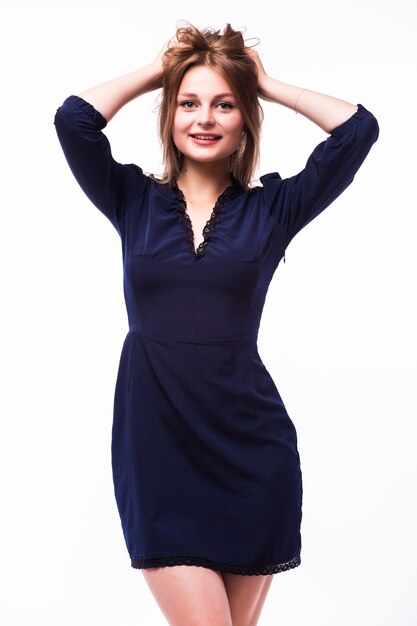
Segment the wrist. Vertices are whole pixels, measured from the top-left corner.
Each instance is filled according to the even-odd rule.
[[[160,59],[156,59],[143,68],[146,75],[146,91],[151,91],[162,87],[162,77],[163,75],[162,62]]]
[[[261,76],[258,76],[258,90],[260,97],[267,101],[276,102],[276,95],[274,92],[274,85],[275,81],[266,74],[265,73]]]

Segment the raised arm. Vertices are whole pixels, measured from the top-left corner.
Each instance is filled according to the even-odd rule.
[[[257,53],[252,49],[247,50],[258,67],[258,88],[259,96],[266,100],[280,104],[302,114],[330,135],[326,140],[319,144],[310,155],[303,170],[297,174],[284,180],[276,172],[261,177],[265,201],[276,220],[287,233],[290,239],[335,200],[351,183],[379,134],[379,126],[375,116],[361,104],[356,105],[334,97],[287,84],[267,76]]]
[[[101,113],[108,123],[120,109],[126,104],[132,100],[146,93],[157,89],[162,86],[162,61],[161,52],[154,61],[147,65],[141,68],[117,78],[107,81],[82,92],[77,95],[93,105],[95,109]]]
[[[91,201],[111,222],[119,231],[119,222],[128,209],[133,198],[138,198],[145,188],[147,180],[139,166],[132,164],[123,165],[113,158],[109,141],[103,131],[110,119],[131,99],[162,86],[162,58],[166,45],[153,62],[133,72],[106,82],[67,98],[57,110],[54,121],[57,134],[70,169],[80,186]]]
[[[358,110],[356,105],[334,97],[282,82],[267,75],[258,54],[254,49],[248,48],[248,53],[255,62],[258,70],[258,90],[260,97],[268,101],[278,103],[303,115],[329,134],[354,114]]]

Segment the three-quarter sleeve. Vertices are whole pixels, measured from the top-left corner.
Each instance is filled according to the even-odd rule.
[[[379,126],[375,116],[359,103],[358,109],[350,118],[333,130],[328,138],[317,146],[309,157],[303,170],[296,175],[283,180],[278,173],[267,174],[260,179],[263,185],[264,200],[274,217],[287,234],[290,240],[303,228],[327,207],[348,187],[379,135]]]
[[[118,225],[126,210],[133,194],[136,198],[143,192],[146,182],[146,177],[139,166],[132,164],[120,164],[113,158],[109,141],[102,129],[106,127],[107,121],[100,112],[84,99],[75,95],[70,95],[57,110],[54,120],[56,131],[63,151],[72,173],[87,196],[91,201],[110,221],[118,231]]]

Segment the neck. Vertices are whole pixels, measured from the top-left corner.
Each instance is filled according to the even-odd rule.
[[[211,163],[184,162],[181,172],[177,180],[178,187],[183,191],[193,195],[197,194],[201,197],[217,197],[223,192],[225,188],[232,184],[232,177],[229,168],[228,158],[226,161]]]

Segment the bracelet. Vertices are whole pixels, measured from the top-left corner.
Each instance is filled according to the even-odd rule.
[[[305,88],[301,90],[297,98],[294,108],[296,114],[298,114],[297,107],[298,102],[301,96],[306,89]]]

